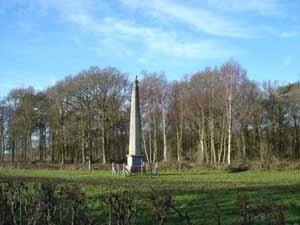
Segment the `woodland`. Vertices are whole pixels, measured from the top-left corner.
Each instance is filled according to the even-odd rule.
[[[182,76],[180,80],[168,81],[164,72],[152,72],[142,71],[139,78],[140,103],[142,118],[142,139],[143,155],[148,162],[182,162],[186,161],[214,165],[228,165],[235,161],[258,161],[264,165],[277,160],[296,160],[300,158],[300,109],[300,86],[298,82],[281,85],[274,81],[258,82],[249,79],[247,72],[237,61],[232,59],[214,68],[206,68],[195,73]],[[0,162],[47,162],[64,164],[71,163],[77,164],[95,163],[124,162],[128,152],[131,82],[128,74],[113,67],[101,68],[93,66],[76,74],[70,75],[43,90],[36,90],[32,87],[21,87],[12,89],[8,94],[0,99]]]

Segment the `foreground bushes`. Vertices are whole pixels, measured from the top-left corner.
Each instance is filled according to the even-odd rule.
[[[38,184],[29,184],[5,182],[0,184],[0,225],[53,225],[57,224],[62,225],[94,225],[98,224],[119,225],[129,225],[140,224],[136,221],[142,221],[145,216],[145,211],[149,211],[146,215],[152,215],[152,224],[171,224],[170,217],[175,217],[178,224],[199,224],[192,219],[187,208],[175,206],[170,192],[158,192],[152,191],[149,196],[142,199],[127,191],[112,193],[100,196],[97,200],[101,207],[101,211],[92,216],[91,209],[87,203],[87,199],[78,186],[70,185]],[[245,225],[263,224],[270,225],[285,225],[284,216],[281,206],[265,199],[257,203],[253,202],[246,196],[238,195],[236,203],[240,217],[236,224]],[[210,217],[214,224],[223,225],[219,206],[211,196],[212,205]],[[100,218],[95,215],[101,215]]]
[[[66,186],[56,186],[52,184],[44,184],[34,185],[30,188],[22,183],[15,184],[9,183],[1,183],[0,200],[0,225],[17,225],[21,224],[36,225],[42,224],[46,225],[55,224],[90,224],[90,222],[83,210],[86,204],[84,195],[80,192],[78,187]]]

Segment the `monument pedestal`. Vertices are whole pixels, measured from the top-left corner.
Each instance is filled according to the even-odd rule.
[[[145,172],[145,169],[143,163],[142,165],[143,160],[143,156],[131,155],[127,155],[127,163],[126,170],[127,168],[128,172],[133,173],[138,173]]]

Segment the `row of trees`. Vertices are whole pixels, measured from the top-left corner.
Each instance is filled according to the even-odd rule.
[[[206,69],[186,77],[179,81],[167,82],[165,74],[143,72],[140,84],[140,97],[142,117],[142,139],[145,158],[150,162],[175,160],[179,161],[190,160],[211,164],[230,164],[232,160],[258,160],[268,162],[274,159],[293,158],[300,158],[299,132],[300,112],[298,108],[300,100],[300,85],[296,83],[282,86],[269,82],[260,85],[248,79],[246,71],[233,59],[219,67]],[[115,68],[104,68],[92,67],[73,76],[69,76],[46,90],[37,93],[32,87],[14,89],[0,101],[0,160],[13,161],[41,161],[82,163],[93,162],[124,161],[128,152],[130,100],[131,84],[126,75]]]

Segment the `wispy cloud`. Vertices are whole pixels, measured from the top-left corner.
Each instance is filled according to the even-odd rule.
[[[273,0],[248,0],[250,1],[232,0],[223,1],[215,0],[205,0],[201,1],[201,4],[194,5],[188,2],[165,0],[154,0],[150,1],[144,0],[118,0],[124,5],[130,8],[140,11],[149,16],[156,18],[162,23],[167,20],[173,23],[181,23],[199,32],[217,37],[224,37],[245,39],[262,38],[273,36],[280,36],[281,31],[280,27],[276,27],[275,23],[266,23],[262,22],[258,23],[252,23],[257,20],[264,21],[261,17],[272,19],[289,19],[287,6],[283,1]]]
[[[224,1],[216,0],[203,0],[212,8],[217,9],[222,11],[239,12],[251,12],[259,14],[265,16],[283,16],[287,14],[282,10],[283,6],[282,2],[280,2],[277,0],[250,0],[246,1],[236,0],[228,0]]]
[[[93,26],[97,31],[110,37],[114,36],[114,40],[117,42],[122,40],[123,41],[133,41],[137,43],[144,44],[146,48],[150,51],[154,51],[163,53],[168,56],[174,57],[197,58],[210,58],[229,57],[233,51],[225,48],[217,43],[211,40],[198,40],[189,41],[184,39],[180,39],[175,31],[166,31],[159,28],[148,27],[135,24],[135,22],[131,21],[127,21],[121,20],[114,18],[105,18],[101,23]]]
[[[183,23],[197,30],[207,34],[224,37],[243,38],[252,38],[256,37],[266,31],[265,28],[267,26],[252,26],[246,23],[243,23],[233,18],[215,12],[216,10],[211,7],[221,9],[230,8],[231,6],[230,2],[235,2],[232,0],[228,2],[228,5],[223,5],[212,0],[206,0],[210,4],[206,4],[207,7],[197,7],[180,4],[173,1],[166,0],[162,1],[158,0],[149,1],[143,0],[119,0],[124,4],[130,7],[137,8],[144,10],[150,15],[159,15],[163,14],[170,19]],[[242,8],[236,1],[235,5],[235,8],[240,10],[248,8],[252,5],[246,3],[247,7]],[[251,7],[255,8],[254,6]]]
[[[56,1],[52,0],[51,4],[60,12],[60,17],[66,21],[74,24],[80,27],[82,31],[87,31],[101,36],[102,40],[101,42],[106,44],[106,47],[111,45],[113,50],[117,45],[119,50],[121,50],[126,55],[131,53],[127,42],[134,42],[137,44],[143,45],[147,51],[154,51],[162,53],[170,57],[201,58],[209,58],[230,57],[233,51],[225,48],[215,41],[200,39],[190,40],[180,37],[177,31],[171,29],[165,30],[161,28],[142,25],[128,19],[120,19],[116,17],[111,17],[97,18],[91,11],[93,3],[88,1],[88,4],[83,4],[84,1],[76,1],[76,4],[67,0],[61,1]],[[173,7],[174,13],[177,9]]]
[[[279,36],[283,38],[295,38],[300,37],[300,31],[296,31],[296,30],[294,31],[285,31],[280,33]]]
[[[75,1],[69,0],[51,0],[47,1],[39,0],[39,3],[44,7],[42,8],[48,9],[48,10],[52,8],[55,9],[58,13],[60,19],[66,21],[75,23],[83,27],[88,26],[93,23],[93,19],[91,14],[94,4],[94,2],[89,0],[79,0]]]
[[[179,57],[195,59],[200,58],[226,58],[234,56],[238,53],[237,47],[233,47],[228,45],[230,39],[245,39],[262,37],[270,35],[279,35],[281,37],[289,37],[296,36],[299,34],[291,31],[287,32],[279,32],[271,26],[260,24],[248,23],[246,20],[234,18],[234,13],[225,13],[228,11],[233,12],[254,12],[261,15],[275,16],[280,15],[280,6],[277,0],[267,0],[263,1],[255,0],[244,1],[234,0],[223,1],[211,0],[205,0],[196,6],[191,5],[191,2],[187,2],[166,0],[117,0],[123,8],[136,10],[148,17],[149,21],[141,20],[128,16],[132,11],[125,15],[118,15],[110,3],[105,1],[85,0],[50,0],[46,1],[42,0],[28,0],[30,7],[26,7],[32,12],[33,4],[38,4],[38,7],[46,16],[50,10],[57,14],[57,18],[62,22],[74,25],[78,28],[79,33],[75,35],[69,35],[70,39],[76,44],[80,44],[80,33],[88,33],[92,35],[96,35],[97,42],[100,46],[95,46],[96,51],[101,55],[103,52],[103,48],[109,49],[117,55],[121,57],[132,55],[142,48],[144,52],[161,53],[169,57]],[[133,50],[131,44],[139,47]],[[24,23],[26,29],[32,28]],[[158,19],[150,23],[151,18]],[[111,10],[108,14],[102,13]],[[136,54],[141,58],[140,52]],[[167,20],[170,24],[165,24]]]

